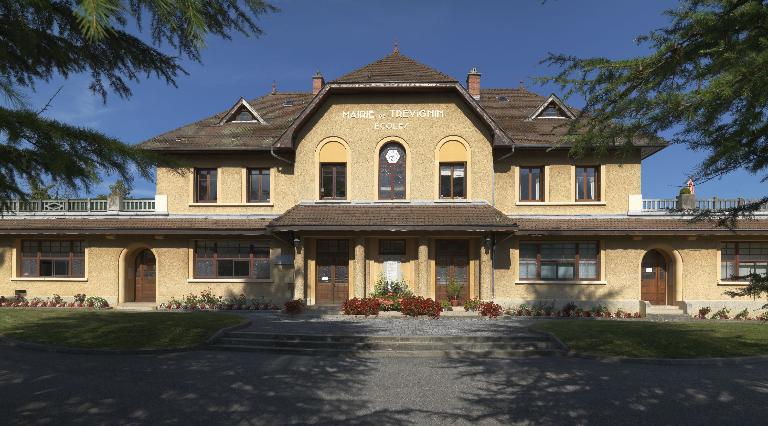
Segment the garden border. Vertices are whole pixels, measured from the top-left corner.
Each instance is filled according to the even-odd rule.
[[[189,347],[183,348],[143,349],[115,349],[83,348],[49,345],[14,339],[0,334],[0,344],[11,347],[38,351],[43,352],[77,354],[104,355],[141,355],[175,353],[188,352],[199,350],[208,349],[214,340],[219,338],[226,332],[233,331],[250,326],[252,321],[246,318],[241,323],[220,329],[205,341],[197,345]]]
[[[747,364],[751,364],[768,363],[768,355],[743,357],[725,357],[703,358],[637,358],[613,356],[604,356],[580,352],[572,350],[553,333],[539,330],[531,330],[532,326],[526,329],[530,332],[546,335],[551,339],[559,344],[564,350],[562,356],[573,358],[588,359],[602,362],[613,363],[664,365],[713,366],[723,366]]]

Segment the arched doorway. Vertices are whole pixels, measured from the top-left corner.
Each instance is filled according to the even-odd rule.
[[[134,287],[134,302],[156,302],[156,260],[154,254],[148,249],[143,249],[136,255],[134,271],[135,272]]]
[[[668,278],[668,268],[667,261],[664,255],[656,250],[650,250],[644,256],[641,263],[641,300],[650,302],[653,305],[664,305],[668,304],[668,294],[667,290]]]

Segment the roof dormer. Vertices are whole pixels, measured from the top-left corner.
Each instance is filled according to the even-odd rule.
[[[562,100],[553,93],[527,120],[542,119],[573,119],[576,117]]]
[[[237,123],[257,122],[261,124],[266,124],[266,122],[250,104],[245,99],[241,97],[223,117],[219,124],[223,124],[232,122]]]

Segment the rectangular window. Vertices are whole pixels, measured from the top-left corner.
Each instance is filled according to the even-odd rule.
[[[381,239],[379,242],[380,246],[379,249],[381,255],[385,255],[404,256],[406,252],[406,243],[404,239]]]
[[[196,241],[194,252],[194,278],[243,278],[270,279],[270,251],[268,242],[213,241]]]
[[[195,201],[199,203],[215,203],[217,200],[217,169],[195,169]]]
[[[440,198],[445,198],[452,199],[457,198],[461,199],[466,198],[466,182],[465,163],[440,163]]]
[[[270,170],[267,168],[261,168],[259,169],[248,169],[248,202],[252,203],[263,202],[270,202]]]
[[[599,247],[597,242],[555,242],[549,243],[527,242],[521,242],[519,252],[519,274],[521,280],[547,280],[556,281],[599,280]]]
[[[332,163],[321,163],[320,177],[320,199],[346,199],[346,164]]]
[[[768,272],[768,242],[724,242],[721,246],[721,279],[731,281],[747,281],[747,276],[753,274],[766,275]]]
[[[520,167],[520,201],[544,201],[544,167]]]
[[[599,167],[576,167],[576,201],[600,201],[600,180]]]
[[[85,266],[84,245],[82,241],[53,240],[27,240],[22,242],[21,267],[21,276],[26,277],[51,277],[74,278],[84,278]]]

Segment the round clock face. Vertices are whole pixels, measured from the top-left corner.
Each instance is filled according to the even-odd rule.
[[[400,156],[399,152],[395,149],[389,149],[385,155],[385,157],[388,162],[388,163],[393,164],[398,162],[400,158]]]

